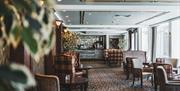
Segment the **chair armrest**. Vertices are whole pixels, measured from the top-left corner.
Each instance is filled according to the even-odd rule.
[[[169,81],[166,83],[180,83],[180,80],[171,80],[173,81]]]
[[[166,83],[166,85],[171,86],[180,86],[180,82],[170,82]]]

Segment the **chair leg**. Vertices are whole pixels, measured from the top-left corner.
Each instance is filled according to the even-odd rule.
[[[143,86],[143,77],[141,75],[141,89]]]
[[[127,81],[129,78],[129,74],[130,76],[129,71],[127,71],[126,76],[127,76],[126,79]]]
[[[133,75],[133,81],[132,86],[134,86],[135,77]]]

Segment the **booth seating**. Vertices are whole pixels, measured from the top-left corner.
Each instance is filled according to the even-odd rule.
[[[105,49],[104,51],[104,55],[105,63],[106,63],[110,66],[113,64],[120,64],[120,67],[122,62],[123,56],[122,49]]]

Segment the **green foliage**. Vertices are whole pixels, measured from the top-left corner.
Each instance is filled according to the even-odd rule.
[[[18,64],[12,64],[10,65],[1,65],[0,68],[0,91],[24,91],[24,89],[30,86],[34,86],[35,84],[35,80],[32,75],[31,75],[29,71],[25,66]]]
[[[53,0],[43,0],[46,5],[42,5],[41,0],[0,0],[0,33],[1,31],[0,38],[0,43],[1,43],[0,47],[3,48],[1,47],[12,45],[15,49],[18,45],[18,44],[22,42],[23,43],[25,48],[34,59],[38,61],[41,57],[48,53],[52,48],[53,44],[55,40],[53,28],[53,20],[54,22],[53,15],[52,4]],[[43,41],[47,41],[47,43],[46,43]]]
[[[26,45],[27,43],[27,45],[33,53],[36,53],[38,48],[37,47],[37,43],[35,39],[34,39],[32,35],[33,35],[32,32],[32,30],[31,32],[29,28],[25,28],[25,30],[21,32],[22,34],[21,33],[22,37],[22,38],[25,43]]]
[[[76,33],[72,32],[68,32],[70,31],[63,33],[63,47],[65,51],[72,50],[74,50],[77,46],[77,42],[78,44],[79,37]]]

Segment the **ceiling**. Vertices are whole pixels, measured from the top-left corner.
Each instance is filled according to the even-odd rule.
[[[160,23],[161,22],[174,18],[180,17],[180,0],[63,0],[60,2],[56,1],[55,9],[58,16],[62,19],[66,26],[67,26],[73,30],[75,28],[83,28],[88,30],[86,31],[91,31],[88,27],[95,29],[106,29],[110,27],[111,28],[115,27],[117,30],[117,25],[119,29],[119,30],[123,30],[127,28],[151,25]]]

